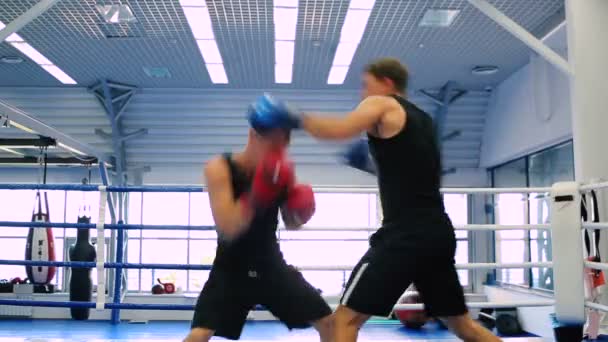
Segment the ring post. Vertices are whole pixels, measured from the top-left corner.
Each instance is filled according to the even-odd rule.
[[[121,294],[122,276],[123,268],[118,266],[115,270],[114,284],[113,303],[115,304],[119,304],[121,300]],[[117,232],[117,241],[116,258],[115,262],[120,265],[123,261],[123,257],[124,251],[123,252],[124,242],[124,232],[122,228],[118,225]],[[111,322],[114,326],[120,323],[120,308],[112,308],[111,317]],[[124,221],[118,221],[118,224],[122,224]]]
[[[551,206],[552,246],[555,302],[554,333],[557,342],[580,340],[585,319],[584,281],[582,236],[581,232],[582,226],[580,213],[581,199],[578,182],[561,182],[553,185],[551,192]]]

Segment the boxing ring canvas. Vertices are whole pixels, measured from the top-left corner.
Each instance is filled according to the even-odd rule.
[[[145,324],[124,324],[117,326],[112,326],[103,321],[78,322],[59,320],[13,321],[0,321],[0,342],[49,342],[72,341],[100,342],[119,341],[132,341],[163,342],[182,341],[183,335],[189,326],[189,322],[152,322]],[[362,329],[360,341],[389,342],[426,341],[458,341],[453,334],[432,325],[420,331],[406,330],[398,321],[382,322],[370,322]],[[246,342],[281,341],[318,341],[318,335],[314,329],[296,330],[289,332],[280,322],[254,321],[246,325],[240,341]],[[523,336],[503,340],[509,342],[541,342],[540,338]]]

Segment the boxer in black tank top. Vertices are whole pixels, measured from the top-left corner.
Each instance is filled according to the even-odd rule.
[[[346,155],[349,165],[377,175],[383,215],[382,227],[370,238],[370,248],[355,267],[342,297],[341,304],[335,313],[335,342],[355,342],[360,328],[371,316],[389,316],[399,298],[411,284],[415,285],[425,305],[425,310],[430,317],[445,318],[450,329],[462,340],[492,342],[501,340],[470,318],[465,302],[463,290],[456,271],[454,260],[456,241],[453,227],[445,211],[440,191],[441,159],[434,124],[429,115],[404,98],[409,73],[397,59],[384,58],[367,65],[363,77],[363,100],[355,110],[343,117],[289,111],[289,120],[316,138],[330,140],[351,139],[367,132],[368,141],[359,143]],[[368,158],[368,149],[373,159]]]
[[[207,342],[213,335],[235,340],[239,338],[249,312],[257,305],[262,305],[286,325],[289,329],[313,326],[317,329],[323,342],[331,342],[333,337],[331,309],[322,297],[318,290],[311,286],[296,269],[286,263],[280,250],[276,235],[280,202],[261,212],[256,212],[238,236],[229,236],[228,232],[234,231],[233,226],[242,225],[244,219],[237,203],[241,195],[249,190],[252,182],[253,172],[260,157],[269,146],[278,142],[272,137],[262,136],[250,129],[248,143],[244,151],[236,154],[228,153],[217,157],[208,162],[205,169],[211,205],[218,232],[218,244],[212,269],[196,304],[190,333],[184,342]],[[226,206],[231,206],[231,210],[223,210]],[[284,221],[288,224],[288,219],[283,215]]]

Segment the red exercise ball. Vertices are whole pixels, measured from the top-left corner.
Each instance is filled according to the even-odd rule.
[[[425,323],[429,320],[424,310],[421,309],[417,310],[411,310],[395,310],[394,312],[396,316],[402,323],[406,327],[412,329],[419,329],[423,327]],[[399,300],[399,304],[420,304],[421,302],[420,298],[418,294],[414,292],[404,294]]]

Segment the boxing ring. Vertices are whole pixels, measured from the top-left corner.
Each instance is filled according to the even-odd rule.
[[[553,260],[545,262],[501,263],[479,263],[457,264],[459,270],[525,269],[536,268],[552,268],[555,286],[554,299],[541,300],[490,302],[467,302],[470,309],[554,306],[557,321],[566,324],[581,324],[585,321],[586,307],[608,313],[608,306],[585,301],[583,278],[584,267],[608,271],[608,264],[584,261],[581,229],[608,229],[608,222],[590,223],[581,223],[580,208],[582,194],[608,187],[608,182],[581,186],[574,182],[564,182],[545,188],[456,188],[442,189],[443,194],[480,194],[484,195],[549,193],[551,224],[498,225],[494,224],[474,224],[455,226],[456,230],[473,231],[550,230],[552,235]],[[181,304],[139,304],[123,302],[122,271],[132,269],[210,270],[212,265],[131,263],[124,262],[124,230],[180,230],[203,231],[215,230],[213,226],[121,224],[105,222],[105,215],[99,215],[98,222],[90,223],[16,222],[10,221],[0,222],[1,227],[23,228],[40,227],[87,229],[95,229],[97,240],[97,262],[8,260],[0,260],[0,265],[48,266],[95,269],[98,276],[97,293],[106,293],[106,269],[115,270],[114,285],[109,298],[100,294],[91,302],[8,299],[0,299],[0,305],[15,306],[69,308],[87,308],[99,310],[111,310],[111,324],[119,324],[121,310],[193,310],[195,305]],[[57,184],[52,185],[28,184],[0,184],[0,189],[13,190],[61,190],[99,193],[99,212],[104,213],[107,205],[115,222],[113,203],[109,194],[116,193],[176,192],[189,193],[205,191],[201,186],[120,186]],[[115,262],[108,262],[105,251],[106,231],[116,230]],[[348,265],[298,267],[299,270],[330,271],[351,271],[353,266]],[[330,231],[375,231],[375,228],[303,228],[303,230]],[[423,304],[397,304],[394,309],[423,309]],[[370,193],[369,189],[349,189],[348,193]]]

